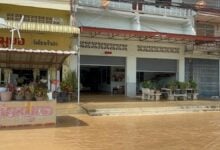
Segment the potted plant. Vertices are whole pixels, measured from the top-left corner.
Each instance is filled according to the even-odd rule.
[[[29,85],[24,87],[24,94],[25,100],[32,100],[34,95],[34,85],[33,84],[29,84]]]
[[[76,75],[74,71],[71,71],[67,72],[67,73],[64,79],[61,83],[60,85],[62,93],[61,92],[61,96],[63,100],[64,101],[69,101],[71,98],[71,94],[72,96],[73,92],[75,92],[77,86],[77,82]]]
[[[182,94],[186,93],[187,88],[189,88],[189,83],[187,82],[179,82],[179,87],[181,91],[179,92]]]
[[[189,86],[192,90],[193,91],[192,98],[193,100],[198,99],[199,92],[198,94],[197,89],[197,84],[194,80],[190,80],[189,82]]]
[[[174,91],[178,88],[179,82],[175,80],[170,80],[168,83],[168,87],[170,90],[170,92],[168,94],[168,99],[170,100],[174,100]]]
[[[1,101],[10,101],[12,98],[12,94],[15,90],[14,86],[12,85],[14,84],[7,84],[7,88],[6,86],[7,91],[1,92],[1,96],[0,94],[1,98]]]
[[[143,83],[142,81],[142,100],[146,99],[149,100],[150,100],[150,93],[154,92],[150,89],[154,86],[152,86],[152,82],[149,80],[147,81],[146,79]]]
[[[143,83],[142,81],[142,88],[149,89],[153,88],[153,83],[149,80],[147,81],[146,79]]]
[[[36,100],[39,101],[45,100],[47,96],[47,89],[44,87],[40,85],[37,85],[34,89],[34,95]]]
[[[22,87],[17,87],[15,91],[15,100],[20,100],[18,101],[23,100],[24,100],[24,88]]]

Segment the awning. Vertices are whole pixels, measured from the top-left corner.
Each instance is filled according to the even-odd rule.
[[[125,40],[129,40],[153,42],[161,42],[168,43],[181,44],[185,44],[186,47],[185,52],[190,53],[201,53],[209,55],[220,56],[220,37],[208,36],[187,35],[183,34],[178,34],[166,33],[158,32],[138,31],[132,30],[112,29],[106,28],[86,27],[80,27],[81,31],[80,35],[85,37],[89,37],[91,38],[95,37],[99,38],[116,39]]]
[[[67,57],[76,53],[75,51],[71,51],[53,50],[36,50],[28,49],[30,50],[24,49],[14,49],[0,48],[0,68],[23,68],[28,69],[37,68],[46,69],[53,66],[53,67],[60,68]]]
[[[214,42],[220,42],[220,37],[216,37],[200,36],[194,35],[176,34],[168,33],[156,32],[140,31],[132,30],[112,29],[107,28],[87,27],[80,27],[81,32],[81,36],[99,37],[103,37],[105,36],[108,38],[118,38],[126,40],[130,39],[131,40],[149,41],[153,41],[160,42],[160,41],[172,43],[184,43],[195,42],[195,44],[200,44]]]
[[[20,29],[26,31],[33,31],[50,32],[63,33],[78,34],[80,33],[80,29],[76,27],[72,26],[64,25],[58,25],[42,23],[28,22],[23,22],[21,25]],[[18,23],[17,21],[6,21],[6,22],[9,27],[5,26],[4,28],[6,28],[10,29],[10,25],[11,27],[15,27],[19,24]]]

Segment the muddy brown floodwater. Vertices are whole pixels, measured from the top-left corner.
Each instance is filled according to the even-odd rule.
[[[195,113],[185,114],[167,115],[145,116],[113,116],[93,117],[84,115],[74,116],[59,117],[57,127],[50,127],[44,128],[40,127],[9,129],[0,130],[0,150],[155,150],[220,150],[220,112],[209,112],[207,113]]]

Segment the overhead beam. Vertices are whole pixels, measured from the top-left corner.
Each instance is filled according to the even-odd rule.
[[[18,64],[30,65],[30,62],[28,61],[8,61],[10,62],[6,61],[1,61],[0,59],[0,64],[10,64],[8,65],[13,64],[17,64],[20,65]],[[47,65],[45,66],[54,65],[58,65],[61,63],[57,63],[45,62],[31,62],[31,65]]]
[[[143,36],[144,38],[145,36],[154,37],[169,38],[173,39],[172,38],[179,40],[201,41],[206,42],[220,41],[220,37],[216,37],[198,36],[194,35],[176,34],[169,33],[155,32],[141,31],[127,30],[115,29],[105,28],[87,27],[80,27],[82,33],[86,33],[97,32],[104,34],[118,34],[120,36],[137,37]]]

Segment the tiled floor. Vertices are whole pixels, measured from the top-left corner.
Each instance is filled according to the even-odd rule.
[[[170,101],[166,100],[154,101],[142,101],[140,97],[135,98],[131,98],[121,95],[108,95],[95,94],[91,95],[82,95],[80,99],[80,105],[77,104],[77,99],[73,102],[67,103],[58,103],[57,106],[57,111],[58,115],[60,114],[64,114],[81,113],[83,112],[80,106],[82,106],[85,108],[89,109],[110,108],[127,108],[148,107],[162,107],[183,106],[220,106],[220,100],[192,100],[182,101],[184,100],[178,101]]]

